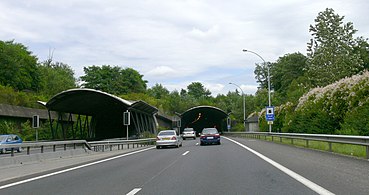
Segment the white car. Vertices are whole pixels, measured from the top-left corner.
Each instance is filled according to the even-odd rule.
[[[184,140],[188,138],[191,138],[196,139],[196,130],[195,132],[193,128],[185,128],[183,132],[182,136]]]
[[[178,147],[182,146],[182,137],[177,135],[177,132],[174,130],[163,130],[158,133],[156,141],[156,148],[159,149],[163,147],[169,146],[173,146],[178,148]]]

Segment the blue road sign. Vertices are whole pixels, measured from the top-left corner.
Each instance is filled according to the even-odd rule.
[[[266,120],[269,121],[274,121],[275,119],[274,111],[274,107],[272,106],[269,107],[268,105],[266,108]]]

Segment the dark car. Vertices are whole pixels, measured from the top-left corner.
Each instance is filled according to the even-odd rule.
[[[9,135],[0,135],[0,146],[2,146],[2,148],[0,148],[0,153],[4,153],[6,151],[11,151],[13,149],[17,151],[17,152],[21,152],[21,147],[11,147],[14,146],[16,144],[21,144],[23,142],[21,138],[17,135],[11,134],[7,134]]]
[[[220,135],[216,128],[204,128],[201,133],[200,138],[200,145],[211,144],[216,144],[220,145],[221,144],[220,139]]]

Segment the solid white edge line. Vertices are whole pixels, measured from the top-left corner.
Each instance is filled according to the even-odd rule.
[[[25,183],[37,180],[48,177],[60,174],[71,171],[98,164],[112,160],[127,156],[145,151],[155,148],[156,147],[151,147],[145,149],[132,152],[124,154],[109,158],[86,164],[59,171],[47,174],[32,178],[16,182],[1,186],[0,185],[0,190]]]
[[[265,161],[277,168],[283,172],[296,180],[309,188],[319,194],[328,195],[333,195],[335,194],[318,185],[311,181],[296,173],[280,164],[274,161],[258,152],[236,141],[226,137],[222,137],[228,140],[233,142],[238,145],[253,153]]]
[[[182,154],[184,156],[188,154],[189,152],[190,151],[186,151],[186,152]]]
[[[134,189],[125,195],[134,195],[142,189],[143,188],[136,188]]]

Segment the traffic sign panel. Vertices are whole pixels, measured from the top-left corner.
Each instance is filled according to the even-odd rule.
[[[272,106],[268,107],[270,106],[266,107],[266,120],[269,121],[274,121],[275,118],[274,113],[274,107]]]

